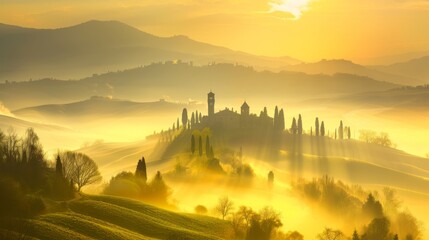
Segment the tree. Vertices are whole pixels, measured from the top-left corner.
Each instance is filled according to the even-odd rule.
[[[341,140],[345,139],[344,138],[344,130],[343,123],[341,120],[340,123],[338,131],[338,138]]]
[[[351,139],[351,131],[349,126],[347,129],[347,135],[348,139]]]
[[[187,110],[185,107],[182,112],[182,124],[184,127],[185,129],[188,123],[188,115]]]
[[[359,234],[358,234],[356,230],[355,229],[352,236],[352,240],[360,240]]]
[[[320,234],[316,237],[320,240],[341,240],[346,239],[344,235],[341,231],[338,230],[334,230],[329,228],[325,228],[325,230]]]
[[[202,138],[200,134],[199,139],[199,156],[202,156],[203,152],[202,142]]]
[[[165,183],[159,170],[156,174],[153,179],[149,184],[149,188],[150,200],[155,202],[158,203],[166,205],[167,203],[168,198],[171,193],[170,189]]]
[[[295,117],[294,117],[292,122],[291,129],[292,134],[297,134],[297,126]]]
[[[278,120],[278,130],[280,131],[284,131],[285,127],[285,125],[284,112],[282,108],[279,113]]]
[[[233,202],[226,196],[221,198],[218,201],[218,203],[215,208],[215,211],[219,213],[222,217],[222,219],[225,219],[226,216],[230,214],[233,209]]]
[[[56,174],[59,176],[63,176],[63,166],[59,155],[58,153],[56,160]]]
[[[191,128],[194,128],[196,122],[195,118],[195,114],[193,111],[191,117],[191,123],[190,121],[191,125]]]
[[[315,132],[316,136],[319,136],[319,121],[318,117],[316,117],[315,124]]]
[[[179,118],[177,118],[176,124],[178,131],[180,126],[179,123]]]
[[[304,236],[298,232],[297,231],[294,231],[286,233],[285,238],[285,240],[304,240]]]
[[[274,125],[274,128],[277,129],[278,129],[278,125],[279,115],[278,107],[276,105],[275,107],[274,120],[273,118],[274,122],[273,121]]]
[[[395,234],[393,238],[393,240],[399,240],[398,234]]]
[[[135,176],[139,177],[145,181],[146,183],[147,179],[147,171],[146,166],[145,159],[143,156],[142,159],[138,161],[137,167],[136,169]]]
[[[282,226],[279,213],[278,213],[271,208],[265,207],[257,214],[253,214],[246,238],[246,240],[269,240],[274,229],[278,228]]]
[[[199,117],[198,110],[196,110],[195,115],[195,123],[198,124],[199,122]]]
[[[268,174],[268,181],[269,183],[273,183],[274,181],[274,175],[273,171],[270,171]]]
[[[303,134],[303,130],[302,119],[301,114],[299,114],[297,128],[298,126],[298,134]]]
[[[322,121],[321,124],[320,130],[320,134],[321,136],[325,136],[325,128],[324,121]]]
[[[363,240],[386,240],[389,233],[390,224],[387,218],[383,217],[381,218],[374,218],[368,226],[365,233],[362,237]]]
[[[194,210],[195,212],[196,213],[202,215],[208,214],[207,213],[208,211],[206,207],[202,205],[197,205]]]
[[[193,134],[191,136],[191,151],[193,155],[195,151],[195,138]]]
[[[202,115],[200,111],[199,116],[199,122],[203,121],[202,120]]]
[[[61,157],[63,161],[64,174],[67,179],[72,180],[77,186],[77,190],[80,191],[82,187],[99,182],[100,182],[102,178],[98,169],[97,165],[91,158],[84,154],[70,151],[68,151],[63,153]]]
[[[374,196],[370,193],[367,198],[366,202],[363,204],[362,208],[363,214],[372,219],[373,218],[379,218],[383,216],[383,211],[382,206],[380,202],[375,200]]]

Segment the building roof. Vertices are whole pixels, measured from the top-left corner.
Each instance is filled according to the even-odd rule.
[[[215,116],[220,117],[234,117],[239,116],[239,114],[229,109],[225,109],[220,111],[216,113],[215,112]]]

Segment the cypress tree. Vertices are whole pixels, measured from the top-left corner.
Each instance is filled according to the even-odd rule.
[[[274,175],[273,171],[270,171],[268,174],[268,181],[269,183],[273,183],[274,181]]]
[[[201,124],[202,119],[202,115],[200,111],[199,116],[199,121]]]
[[[299,114],[298,123],[298,134],[302,134],[303,132],[302,119],[301,114]]]
[[[178,131],[180,126],[179,123],[179,118],[177,118],[177,120],[176,124]]]
[[[267,107],[264,107],[263,114],[264,112],[264,116],[268,116],[267,109]]]
[[[146,166],[145,159],[143,156],[142,159],[138,161],[135,174],[136,176],[141,178],[145,180],[143,181],[147,181],[147,171]]]
[[[193,111],[191,117],[191,123],[190,121],[191,127],[192,128],[194,128],[196,122],[195,118],[195,114]]]
[[[279,129],[280,131],[284,131],[285,127],[285,125],[284,112],[282,108],[279,113],[278,119],[279,125]]]
[[[199,156],[202,156],[203,151],[202,144],[202,138],[200,134],[199,139]]]
[[[195,115],[195,123],[198,124],[199,123],[199,119],[198,110],[196,110]]]
[[[195,151],[195,138],[193,134],[191,137],[191,151],[193,155]]]
[[[291,130],[292,134],[297,134],[297,126],[295,117],[294,116],[292,123]]]
[[[318,117],[316,117],[315,124],[315,132],[316,136],[319,136],[319,121]]]
[[[344,130],[343,126],[343,122],[341,121],[340,120],[340,125],[338,131],[338,137],[341,141],[342,140],[344,136],[343,133],[343,128]]]
[[[182,124],[186,130],[186,127],[188,123],[188,115],[187,110],[185,107],[182,112]]]
[[[351,131],[349,126],[347,129],[347,133],[348,139],[351,139]]]
[[[274,119],[273,126],[274,124],[274,129],[279,129],[278,123],[279,117],[278,107],[276,105],[275,107]]]
[[[320,132],[321,136],[325,136],[325,128],[324,121],[322,121],[321,124]]]
[[[63,166],[59,155],[57,155],[56,162],[56,174],[59,176],[63,176]]]

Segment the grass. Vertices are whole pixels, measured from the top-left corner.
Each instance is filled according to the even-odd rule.
[[[214,239],[225,239],[228,232],[230,232],[230,227],[228,223],[219,219],[191,214],[184,214],[172,212],[151,206],[138,201],[122,198],[110,196],[91,196],[85,195],[80,199],[69,202],[66,211],[45,214],[28,220],[20,220],[15,223],[0,229],[0,237],[2,232],[5,234],[23,234],[32,239],[110,239],[118,240],[123,239],[173,239],[178,240],[193,239],[197,240]]]

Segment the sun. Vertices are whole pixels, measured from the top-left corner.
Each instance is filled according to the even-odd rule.
[[[289,13],[293,15],[295,20],[300,19],[302,15],[303,12],[308,10],[309,2],[310,4],[311,0],[272,0],[270,3],[271,8],[271,12],[284,12]]]

